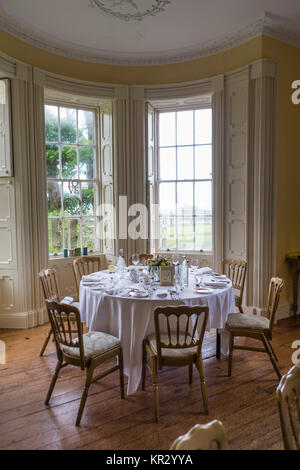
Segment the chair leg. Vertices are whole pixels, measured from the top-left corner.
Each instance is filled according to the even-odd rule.
[[[217,328],[216,333],[216,358],[219,359],[220,359],[221,355],[221,336],[219,331]]]
[[[268,354],[275,370],[280,381],[281,377],[281,374],[277,363],[274,356],[268,340],[266,336],[263,333],[262,338],[262,340],[264,344],[266,351]]]
[[[271,343],[272,342],[268,340],[268,342],[274,357],[276,361],[277,362],[278,362],[278,358]]]
[[[208,414],[208,402],[206,386],[204,372],[204,368],[203,363],[202,356],[200,356],[196,364],[199,372],[201,389],[205,413]]]
[[[190,364],[189,367],[189,384],[192,384],[193,382],[193,364]]]
[[[56,368],[51,381],[46,398],[45,403],[45,405],[48,405],[54,388],[62,365],[63,360],[59,360],[57,363]]]
[[[157,360],[155,356],[151,356],[152,379],[153,387],[154,412],[156,424],[158,422],[159,414],[159,407],[158,390],[158,386],[157,367]]]
[[[123,400],[125,395],[124,392],[124,379],[123,362],[123,353],[121,348],[118,356],[119,360],[119,365],[120,379],[120,383],[121,397]]]
[[[85,405],[88,394],[89,388],[92,381],[93,374],[94,368],[91,364],[87,369],[87,373],[85,387],[83,391],[79,408],[76,421],[76,426],[79,426],[81,421],[82,415]]]
[[[142,388],[143,392],[145,390],[146,374],[146,363],[147,355],[145,343],[143,341],[143,347],[142,370]]]
[[[42,348],[40,352],[40,357],[42,357],[44,353],[50,339],[52,334],[52,328],[50,328],[48,332],[47,336],[43,344]]]
[[[234,336],[232,332],[230,332],[229,345],[229,352],[228,369],[228,377],[230,377],[232,372],[233,353],[234,345]]]

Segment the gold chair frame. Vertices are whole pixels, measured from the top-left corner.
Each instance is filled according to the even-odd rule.
[[[61,296],[59,288],[59,284],[57,278],[57,273],[55,269],[43,269],[39,274],[39,279],[40,279],[45,301],[46,299],[54,301],[60,302]],[[52,328],[50,327],[46,338],[41,349],[40,353],[40,357],[42,357],[50,340],[52,333]]]
[[[79,310],[75,306],[62,304],[53,301],[45,300],[48,314],[55,340],[57,353],[57,365],[49,387],[45,402],[48,405],[59,374],[60,370],[68,365],[72,365],[81,368],[81,370],[86,370],[86,380],[76,420],[76,426],[80,425],[82,415],[85,405],[90,385],[113,372],[119,369],[120,379],[121,398],[124,399],[124,387],[123,356],[122,349],[120,344],[110,348],[101,353],[93,355],[89,358],[85,357],[82,327]],[[93,378],[94,370],[101,364],[107,360],[114,357],[118,357],[118,365]],[[62,349],[63,346],[79,349],[79,358],[69,355]],[[71,322],[75,316],[76,329],[72,329]]]
[[[78,294],[79,296],[80,284],[83,275],[87,275],[102,270],[107,269],[108,265],[105,255],[100,255],[98,256],[84,256],[78,258],[73,261],[73,268]]]
[[[229,332],[230,335],[229,340],[229,353],[228,372],[228,376],[231,376],[232,371],[233,353],[233,349],[261,352],[267,353],[276,372],[280,380],[281,374],[278,365],[278,359],[271,344],[273,326],[281,292],[284,284],[284,281],[280,278],[271,278],[269,285],[267,310],[266,308],[265,316],[269,319],[269,328],[265,330],[257,329],[248,329],[245,327],[236,328],[230,327],[226,323],[226,328]],[[248,337],[262,341],[264,348],[253,347],[241,345],[234,345],[234,337]]]
[[[217,444],[217,450],[229,450],[228,441],[225,429],[221,421],[217,420],[213,420],[213,421],[205,425],[197,424],[192,428],[185,434],[177,438],[173,443],[170,450],[211,450],[213,442]]]
[[[279,411],[281,427],[285,450],[300,450],[300,436],[297,427],[300,428],[300,363],[299,365],[292,367],[287,374],[282,377],[276,392],[276,397]],[[298,427],[297,424],[297,419],[298,421]]]
[[[176,306],[156,307],[154,314],[156,349],[154,349],[150,342],[148,336],[143,343],[142,390],[145,390],[146,368],[148,368],[152,375],[153,391],[155,421],[158,422],[159,412],[158,389],[158,370],[161,370],[164,366],[177,367],[188,366],[189,370],[189,384],[192,384],[193,376],[193,365],[194,363],[199,373],[203,401],[205,413],[208,413],[208,404],[202,356],[202,345],[208,318],[209,309],[205,306],[185,306]],[[197,347],[197,352],[186,355],[173,357],[167,356],[163,349],[166,351],[169,349],[184,350],[192,347]],[[163,342],[161,338],[161,319],[164,318],[167,325],[167,330],[168,342]],[[170,316],[174,316],[176,321],[176,328],[172,332],[170,321]],[[200,317],[202,320],[201,328],[197,340],[197,328]],[[151,367],[147,360],[147,356],[149,355]],[[192,325],[191,320],[194,315],[194,324]],[[184,337],[184,342],[180,342],[180,338]],[[181,322],[184,326],[184,330],[181,329]],[[176,344],[172,341],[176,336]],[[186,317],[185,322],[182,317]],[[192,334],[190,332],[192,326]]]
[[[242,301],[245,283],[246,274],[247,270],[247,262],[240,260],[230,260],[226,259],[222,261],[222,271],[232,282],[232,288],[239,291],[239,295],[235,295],[235,303],[241,313],[243,313],[242,305]]]

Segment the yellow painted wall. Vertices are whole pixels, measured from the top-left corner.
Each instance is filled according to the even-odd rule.
[[[141,85],[173,83],[196,80],[224,73],[246,65],[251,62],[261,58],[262,38],[258,37],[242,45],[235,48],[216,55],[201,59],[183,63],[160,66],[147,66],[139,67],[113,66],[98,64],[70,59],[50,53],[32,46],[19,40],[0,29],[0,50],[8,55],[26,63],[50,72],[78,79],[108,83],[117,83]]]
[[[275,60],[279,66],[278,101],[278,176],[277,180],[278,192],[276,203],[277,209],[277,274],[283,277],[286,281],[286,288],[281,299],[291,299],[291,282],[289,269],[284,260],[285,252],[300,250],[300,179],[300,145],[299,141],[300,129],[300,106],[293,105],[291,101],[291,84],[293,80],[300,79],[300,49],[265,36],[256,38],[240,46],[213,56],[183,63],[163,66],[127,67],[119,66],[111,66],[78,61],[62,57],[31,46],[0,30],[0,50],[10,56],[29,64],[48,71],[78,79],[111,83],[136,84],[143,85],[172,83],[196,80],[228,72],[248,64],[263,57]]]
[[[277,213],[277,274],[286,280],[286,288],[282,295],[283,299],[291,299],[292,294],[290,269],[284,259],[286,253],[292,251],[300,251],[300,105],[294,105],[291,100],[292,89],[291,85],[294,80],[300,80],[300,48],[295,47],[268,37],[263,37],[262,48],[263,57],[274,60],[278,63],[279,70],[278,85],[278,142]]]

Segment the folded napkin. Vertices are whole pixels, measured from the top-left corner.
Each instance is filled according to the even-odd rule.
[[[201,275],[208,274],[212,273],[214,271],[211,268],[207,267],[202,267],[204,268],[200,268],[197,270],[197,274]]]
[[[220,287],[226,287],[228,286],[228,282],[224,281],[208,281],[204,283],[205,285],[205,286],[218,288],[218,287],[222,288]]]
[[[92,283],[99,282],[101,280],[101,276],[100,273],[92,273],[94,274],[86,275],[82,276],[82,282],[85,283]]]
[[[70,305],[73,304],[74,300],[72,297],[66,296],[68,297],[63,298],[60,303],[62,304],[66,304]]]

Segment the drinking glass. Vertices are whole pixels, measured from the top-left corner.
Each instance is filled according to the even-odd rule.
[[[198,265],[199,263],[197,258],[193,258],[191,261],[191,265],[192,271],[195,271],[198,267]]]
[[[139,255],[137,254],[133,254],[132,257],[132,262],[136,267],[139,263]]]

